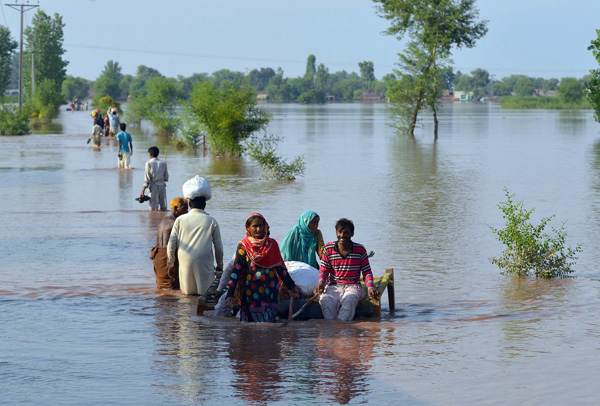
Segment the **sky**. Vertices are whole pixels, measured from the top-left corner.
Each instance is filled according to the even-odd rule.
[[[331,73],[342,70],[359,72],[358,61],[372,61],[378,78],[394,70],[405,43],[382,33],[388,26],[387,21],[377,15],[374,2],[366,0],[181,0],[172,2],[153,0],[39,0],[40,8],[48,14],[58,13],[63,17],[65,58],[68,62],[67,74],[95,80],[108,60],[118,61],[124,74],[135,75],[138,65],[149,66],[170,77],[227,69],[244,72],[263,67],[282,68],[286,77],[303,76],[308,55],[315,54],[317,64],[323,63]],[[514,74],[548,78],[580,77],[599,65],[587,49],[600,26],[600,0],[477,0],[476,4],[481,19],[488,20],[488,33],[471,49],[454,50],[453,57],[455,71],[470,72],[477,68],[487,69],[497,79]],[[8,26],[14,38],[19,39],[20,13],[7,6],[24,0],[1,0],[0,24]],[[28,24],[36,10],[25,13],[24,24]]]

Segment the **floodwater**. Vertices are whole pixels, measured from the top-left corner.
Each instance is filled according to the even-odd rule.
[[[84,143],[92,127],[89,112],[62,112],[56,122],[26,137],[0,137],[0,403],[13,405],[32,404],[90,405],[101,404],[391,404],[422,405],[503,404],[599,405],[597,382],[600,375],[600,270],[600,128],[589,111],[505,110],[494,104],[453,104],[442,108],[439,140],[434,144],[429,121],[414,139],[396,135],[389,126],[384,104],[336,104],[320,106],[265,105],[273,115],[269,132],[285,137],[279,153],[290,158],[303,153],[307,167],[305,176],[290,184],[261,179],[261,172],[249,161],[218,159],[175,150],[143,128],[130,127],[134,140],[133,171],[118,170],[115,140],[98,151]],[[376,276],[393,267],[396,280],[396,312],[391,315],[384,296],[382,321],[362,320],[346,323],[317,320],[293,322],[283,330],[276,325],[245,325],[233,320],[195,316],[196,298],[155,291],[150,253],[160,215],[133,200],[141,192],[147,147],[156,144],[165,152],[171,178],[167,188],[169,199],[180,195],[182,182],[198,174],[210,180],[214,193],[206,209],[220,222],[227,258],[244,235],[244,220],[250,212],[261,211],[270,223],[273,237],[280,240],[305,209],[318,211],[325,240],[334,240],[334,222],[342,216],[355,220],[355,239],[376,253],[371,262]],[[487,260],[503,250],[488,226],[500,227],[504,223],[497,204],[504,200],[504,186],[529,208],[535,207],[535,219],[556,214],[557,223],[567,221],[568,245],[584,244],[573,279],[539,280],[504,276]]]

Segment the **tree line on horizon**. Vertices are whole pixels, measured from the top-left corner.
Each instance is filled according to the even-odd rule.
[[[96,96],[92,104],[99,105],[99,99],[107,96],[116,100],[130,99],[131,120],[139,122],[150,104],[163,113],[189,99],[196,83],[210,82],[218,89],[229,83],[267,94],[269,102],[324,103],[329,100],[341,101],[384,100],[391,103],[398,121],[394,126],[399,130],[414,131],[421,109],[430,110],[436,118],[437,103],[446,91],[470,91],[474,98],[517,96],[525,97],[541,93],[536,90],[555,91],[565,100],[574,101],[583,99],[589,75],[579,78],[542,78],[514,74],[494,81],[487,70],[479,68],[467,73],[453,70],[450,51],[454,47],[471,47],[487,32],[486,21],[478,21],[474,0],[450,0],[442,4],[433,1],[430,7],[422,7],[422,2],[415,0],[373,0],[379,4],[378,14],[391,22],[386,34],[409,38],[406,49],[401,53],[397,69],[379,79],[375,76],[375,67],[372,61],[357,62],[358,72],[339,71],[331,73],[323,63],[317,65],[316,56],[308,55],[304,76],[285,77],[282,68],[263,67],[246,72],[223,69],[211,73],[195,73],[189,76],[166,77],[152,67],[139,65],[135,74],[124,74],[118,61],[109,60],[98,77],[94,81],[66,74],[68,62],[64,58],[62,17],[56,13],[51,17],[40,8],[25,31],[24,78],[35,77],[35,86],[28,80],[24,80],[25,115],[36,120],[50,120],[56,115],[59,106],[69,100],[88,98],[92,87]],[[18,86],[18,61],[17,44],[6,27],[0,27],[0,95],[8,88]],[[36,59],[33,73],[30,56],[33,51]]]

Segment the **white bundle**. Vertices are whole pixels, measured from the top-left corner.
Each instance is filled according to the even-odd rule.
[[[285,261],[286,267],[290,276],[305,295],[310,295],[318,284],[319,272],[320,271],[308,264],[297,261]]]
[[[195,177],[185,182],[182,187],[183,195],[184,199],[193,199],[197,197],[204,197],[207,201],[211,199],[211,190],[209,182],[205,179],[197,175]]]

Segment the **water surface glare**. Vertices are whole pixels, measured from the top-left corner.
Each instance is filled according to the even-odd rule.
[[[143,127],[130,127],[134,148],[131,171],[117,170],[117,148],[113,139],[98,151],[84,143],[91,130],[89,112],[65,112],[52,124],[27,137],[0,137],[0,377],[0,403],[13,405],[176,404],[367,404],[448,405],[471,404],[559,404],[598,405],[600,280],[597,264],[600,248],[600,126],[587,111],[505,110],[494,104],[452,104],[442,108],[439,140],[433,143],[429,121],[414,140],[393,133],[384,104],[274,105],[264,106],[274,115],[268,132],[286,137],[278,151],[286,158],[304,154],[307,174],[292,184],[263,180],[260,170],[246,160],[217,159],[175,149]],[[209,178],[214,193],[206,208],[220,223],[227,258],[244,235],[243,221],[250,212],[261,211],[271,225],[272,236],[280,241],[305,209],[320,213],[320,227],[327,241],[335,240],[334,223],[340,216],[355,220],[355,240],[376,252],[371,262],[376,276],[394,267],[396,282],[396,312],[390,314],[386,296],[382,321],[360,319],[353,322],[297,321],[282,329],[277,325],[245,325],[234,320],[195,316],[196,298],[155,290],[150,250],[156,240],[156,226],[164,214],[151,212],[134,200],[141,190],[148,146],[158,145],[169,166],[168,199],[180,196],[182,183],[196,174]],[[569,245],[584,244],[573,279],[540,280],[505,277],[487,260],[502,250],[488,226],[501,227],[504,219],[496,204],[504,200],[504,186],[529,208],[535,207],[536,220],[553,214],[567,225]]]

